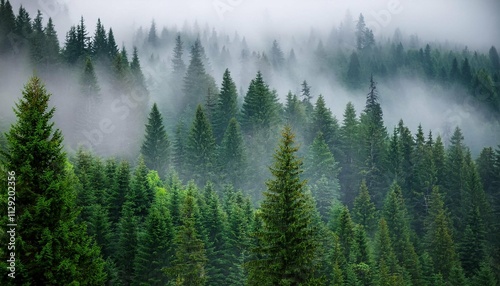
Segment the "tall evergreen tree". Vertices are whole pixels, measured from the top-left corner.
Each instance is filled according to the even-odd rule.
[[[215,153],[215,139],[213,135],[212,128],[200,104],[198,106],[195,117],[189,135],[186,147],[187,151],[185,160],[195,180],[198,184],[202,185],[214,175]]]
[[[94,241],[87,235],[85,226],[77,222],[78,210],[76,204],[76,178],[62,148],[63,137],[58,129],[54,130],[54,124],[51,120],[56,109],[48,107],[50,96],[39,78],[33,76],[24,88],[22,99],[16,105],[14,111],[18,119],[7,134],[8,150],[4,156],[6,169],[15,171],[16,185],[16,205],[24,207],[17,209],[15,222],[21,231],[16,232],[16,252],[22,255],[22,259],[16,261],[16,283],[46,285],[64,284],[68,285],[77,283],[90,284],[103,284],[106,278],[104,271],[104,262]],[[3,279],[11,279],[5,274],[2,278],[4,284],[10,283]]]
[[[380,206],[385,195],[386,184],[384,176],[386,155],[385,154],[386,147],[385,146],[387,136],[387,132],[383,122],[383,113],[378,98],[378,92],[372,76],[371,78],[369,92],[367,95],[366,105],[363,113],[361,116],[361,134],[362,154],[364,158],[364,163],[361,171],[366,181],[367,186],[372,192],[375,204]]]
[[[215,110],[214,119],[214,133],[217,142],[221,142],[224,133],[227,128],[232,117],[237,118],[238,114],[237,97],[238,95],[236,86],[234,82],[231,77],[230,71],[226,69],[223,76],[221,89],[219,94],[218,99]]]
[[[274,166],[270,168],[274,179],[267,181],[268,190],[265,194],[265,198],[261,206],[260,213],[263,223],[262,229],[256,233],[259,240],[259,246],[253,251],[262,258],[254,260],[249,263],[249,271],[253,273],[250,277],[259,279],[248,282],[252,285],[265,283],[265,285],[298,285],[309,281],[314,278],[315,260],[315,255],[318,244],[316,236],[316,228],[313,223],[314,206],[312,200],[304,191],[305,181],[300,180],[301,162],[294,154],[299,150],[294,145],[294,136],[288,125],[283,132],[279,148],[276,152]]]
[[[203,241],[200,237],[200,233],[197,232],[195,226],[196,222],[195,215],[197,211],[197,205],[193,194],[187,194],[182,204],[181,217],[181,224],[178,228],[174,240],[175,250],[175,257],[170,268],[166,269],[167,273],[172,281],[177,285],[192,285],[194,286],[205,285],[207,278],[206,267],[207,259]]]
[[[254,134],[259,131],[268,130],[276,124],[278,119],[278,106],[277,99],[274,93],[271,92],[268,85],[264,82],[261,71],[256,74],[256,78],[252,80],[249,86],[247,94],[246,94],[242,108],[242,127],[246,134]]]
[[[361,163],[359,154],[360,150],[360,146],[359,142],[360,136],[359,124],[353,104],[350,101],[346,106],[343,117],[343,121],[339,131],[341,156],[338,158],[339,160],[341,171],[340,169],[339,179],[343,196],[343,201],[346,205],[351,206],[355,198],[359,183],[361,179],[359,175],[359,168]]]
[[[185,74],[186,70],[186,66],[182,57],[183,53],[183,43],[181,39],[181,35],[177,34],[175,41],[175,47],[174,47],[172,63],[173,65],[173,73],[176,79],[177,78],[182,78]]]
[[[358,196],[354,199],[353,218],[354,222],[360,224],[366,230],[369,235],[373,234],[375,229],[374,226],[376,226],[376,209],[374,204],[371,200],[370,194],[368,189],[364,180],[363,180],[361,184]]]
[[[219,151],[218,158],[218,163],[221,169],[221,174],[223,178],[223,181],[229,183],[235,187],[243,187],[244,178],[247,162],[247,156],[242,136],[239,125],[236,119],[232,118],[229,122],[228,126],[224,134]]]
[[[91,96],[95,97],[99,96],[100,89],[91,59],[87,56],[85,63],[85,65],[84,70],[80,79],[80,84],[82,93],[86,96],[92,97]]]
[[[149,169],[158,171],[158,172],[162,178],[166,173],[170,155],[169,149],[170,147],[170,143],[163,123],[163,119],[157,107],[156,103],[154,103],[148,118],[148,122],[146,125],[146,132],[144,141],[141,147],[141,153],[144,157],[144,161]]]
[[[138,239],[138,249],[135,258],[135,265],[134,269],[136,274],[135,281],[135,285],[166,285],[168,281],[166,276],[162,269],[165,267],[169,267],[173,259],[173,252],[174,248],[172,248],[174,232],[172,220],[168,207],[167,194],[164,189],[156,194],[154,201],[149,210],[148,215],[145,221],[143,230],[139,232]]]

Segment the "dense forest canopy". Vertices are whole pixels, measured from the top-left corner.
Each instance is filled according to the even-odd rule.
[[[160,26],[153,20],[150,26],[135,28],[129,42],[118,38],[103,18],[89,24],[82,15],[61,38],[51,16],[0,0],[0,165],[2,186],[10,186],[14,172],[16,191],[15,279],[10,275],[9,216],[1,216],[1,266],[8,270],[0,279],[2,285],[451,285],[500,285],[500,58],[495,45],[476,50],[443,41],[429,41],[396,28],[392,36],[380,36],[363,14],[345,16],[327,34],[312,30],[287,36],[268,34],[264,45],[238,33],[232,34],[195,22],[178,26]],[[9,192],[1,192],[0,200],[4,209],[12,205]]]

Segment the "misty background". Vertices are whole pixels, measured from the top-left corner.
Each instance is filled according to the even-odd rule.
[[[126,47],[130,60],[133,47],[137,47],[148,90],[148,96],[139,98],[122,98],[106,79],[105,69],[96,66],[102,100],[98,102],[82,101],[78,94],[77,89],[81,68],[67,68],[42,74],[49,92],[53,93],[52,104],[58,108],[55,115],[56,125],[62,129],[69,151],[73,151],[79,146],[93,147],[98,153],[110,155],[137,152],[143,133],[147,112],[154,101],[160,104],[168,133],[173,135],[179,114],[174,110],[175,102],[181,95],[167,79],[172,71],[172,53],[177,33],[183,34],[184,49],[183,60],[188,65],[190,47],[198,36],[207,55],[207,71],[220,87],[223,71],[229,68],[240,92],[240,102],[246,93],[250,81],[262,67],[257,63],[242,64],[241,53],[243,48],[258,58],[263,52],[269,55],[274,39],[278,42],[286,61],[290,60],[292,49],[298,64],[284,72],[263,71],[265,81],[275,90],[283,104],[288,90],[299,95],[303,79],[310,84],[314,102],[321,93],[336,118],[340,121],[347,102],[353,102],[359,115],[364,106],[369,83],[369,77],[363,79],[365,88],[350,89],[341,83],[341,73],[325,73],[313,56],[319,50],[340,49],[348,59],[353,44],[334,42],[340,26],[346,26],[347,14],[351,15],[351,29],[355,26],[359,14],[363,13],[367,27],[373,30],[377,45],[386,43],[395,38],[395,31],[399,29],[398,36],[406,48],[423,48],[428,42],[432,47],[460,51],[465,50],[486,54],[491,46],[500,47],[500,2],[491,0],[477,2],[463,1],[322,1],[260,1],[238,0],[184,1],[139,0],[115,1],[40,0],[36,1],[10,1],[16,14],[21,3],[34,18],[38,9],[42,12],[45,24],[49,17],[53,19],[60,45],[64,45],[67,31],[83,17],[90,38],[94,35],[95,24],[99,18],[106,29],[113,28],[118,48]],[[476,156],[483,146],[497,146],[500,142],[500,124],[497,116],[493,116],[478,103],[464,96],[465,90],[450,89],[409,75],[402,74],[388,78],[377,79],[380,99],[389,133],[401,118],[414,134],[419,124],[436,135],[441,134],[446,144],[455,126],[462,127],[466,142]],[[14,119],[12,107],[19,97],[24,84],[31,75],[38,72],[30,67],[28,62],[19,62],[20,57],[10,58],[2,57],[0,64],[1,101],[0,106],[0,127],[3,132]],[[154,47],[146,43],[153,21],[161,43]],[[185,125],[190,126],[192,117],[185,115]],[[346,69],[339,66],[332,69]],[[79,117],[74,114],[86,114]]]

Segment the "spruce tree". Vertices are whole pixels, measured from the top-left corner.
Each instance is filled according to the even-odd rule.
[[[430,200],[430,206],[428,215],[426,218],[426,226],[425,245],[427,250],[433,261],[436,272],[441,274],[445,280],[447,280],[453,267],[459,265],[458,256],[455,249],[455,244],[452,237],[451,224],[445,210],[443,201],[438,189],[434,187]]]
[[[364,180],[363,180],[360,187],[358,196],[354,199],[353,218],[354,222],[360,224],[366,230],[369,235],[373,235],[375,229],[376,223],[376,209],[374,204],[371,200],[371,196]]]
[[[144,157],[145,165],[151,170],[156,170],[162,177],[166,173],[170,155],[169,149],[170,147],[170,143],[163,123],[163,119],[157,107],[156,103],[154,103],[148,118],[148,122],[146,125],[146,132],[144,141],[141,147],[141,153]]]
[[[226,69],[223,76],[222,84],[215,110],[214,119],[214,133],[217,142],[221,142],[222,138],[231,118],[235,118],[238,116],[237,95],[238,95],[236,86],[234,82],[228,69]]]
[[[178,228],[174,240],[175,252],[175,256],[171,267],[165,269],[171,281],[175,281],[175,285],[189,285],[198,286],[205,285],[207,279],[206,266],[207,261],[205,247],[200,235],[195,228],[196,220],[197,205],[193,194],[187,194],[182,204],[181,217],[181,224]]]
[[[182,43],[180,32],[176,37],[175,41],[175,45],[173,53],[173,57],[172,61],[173,67],[173,73],[175,77],[176,78],[181,79],[184,75],[186,71],[186,66],[184,62],[182,57],[183,53],[183,41]]]
[[[120,281],[124,285],[132,285],[135,276],[134,263],[136,257],[138,244],[138,224],[139,222],[137,218],[134,214],[134,202],[127,201],[123,206],[120,219],[118,223],[115,252],[114,257],[115,257]]]
[[[319,95],[314,108],[313,116],[310,128],[310,141],[311,143],[320,131],[323,135],[325,141],[333,155],[338,157],[339,130],[338,121],[333,115],[330,109],[326,107],[326,104],[322,95]]]
[[[372,192],[374,201],[377,206],[382,205],[383,198],[385,197],[386,181],[384,178],[386,157],[385,152],[386,148],[385,144],[387,136],[387,132],[383,122],[383,113],[378,98],[378,92],[372,76],[371,78],[369,92],[367,95],[366,105],[363,113],[361,116],[361,140],[362,148],[361,150],[364,162],[361,172],[364,176],[367,186]]]
[[[359,134],[360,136],[359,123],[354,106],[351,102],[348,102],[343,115],[343,121],[339,131],[340,140],[339,145],[341,155],[338,159],[340,164],[340,170],[339,179],[343,196],[343,201],[347,206],[352,206],[359,184],[361,180],[359,174],[360,160],[359,151],[360,153]]]
[[[14,111],[18,119],[7,134],[8,149],[4,156],[6,169],[15,172],[16,184],[16,205],[23,206],[17,210],[14,222],[20,231],[16,232],[16,252],[21,256],[16,262],[16,283],[23,284],[49,285],[62,284],[68,285],[77,283],[88,284],[103,284],[106,278],[104,271],[104,262],[94,240],[87,235],[85,226],[77,222],[78,210],[76,203],[77,194],[74,185],[78,182],[62,148],[63,137],[60,131],[54,128],[54,124],[51,120],[56,109],[48,107],[50,97],[39,77],[32,77],[24,88],[22,99],[17,103]],[[1,279],[12,279],[4,275]],[[94,273],[90,277],[87,273]]]
[[[103,25],[101,23],[100,18],[98,18],[94,35],[92,42],[92,50],[91,50],[93,57],[94,57],[100,60],[108,59],[108,41],[105,29]]]
[[[239,125],[236,119],[232,118],[229,122],[220,146],[218,157],[218,164],[221,169],[222,180],[237,188],[242,187],[245,180],[246,160],[247,156],[242,136]]]
[[[312,200],[305,192],[305,181],[300,180],[301,167],[302,163],[294,154],[299,150],[294,144],[294,136],[289,126],[285,126],[279,148],[275,154],[273,167],[270,168],[273,178],[267,182],[268,189],[265,193],[265,198],[261,205],[260,212],[263,224],[257,234],[259,245],[253,250],[258,259],[249,262],[250,284],[271,285],[297,285],[306,283],[314,277],[316,256],[315,256],[318,245],[316,234],[316,228],[313,223],[314,206]]]
[[[80,85],[82,93],[86,96],[91,97],[98,97],[99,95],[100,89],[94,69],[91,59],[88,56],[85,61],[85,65],[84,70],[80,79]]]
[[[253,135],[259,131],[268,131],[271,127],[275,126],[278,120],[278,105],[276,96],[271,91],[268,85],[265,83],[260,71],[256,74],[256,78],[252,80],[250,84],[242,106],[242,115],[241,117],[242,127],[245,133]]]
[[[213,135],[212,128],[200,104],[198,106],[195,117],[189,135],[186,147],[187,151],[185,159],[189,170],[199,185],[202,185],[213,176],[214,170],[213,171],[215,160],[215,139]]]
[[[163,267],[169,267],[173,259],[173,242],[174,230],[170,213],[168,207],[167,194],[163,188],[156,196],[153,203],[149,209],[143,228],[139,233],[138,238],[138,248],[134,263],[134,269],[136,274],[135,279],[135,285],[167,285],[167,277],[163,271]]]

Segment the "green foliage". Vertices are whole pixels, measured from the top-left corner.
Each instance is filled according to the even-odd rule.
[[[364,180],[363,180],[361,184],[358,196],[354,199],[354,207],[352,212],[353,216],[353,221],[359,224],[371,235],[373,234],[375,229],[377,217],[375,205],[371,200],[371,196]]]
[[[79,211],[76,205],[77,192],[75,188],[77,179],[70,164],[66,160],[65,154],[62,150],[62,135],[51,121],[55,108],[48,109],[50,96],[39,78],[33,76],[23,89],[23,96],[14,109],[17,119],[7,134],[8,148],[5,164],[7,170],[16,171],[16,204],[23,207],[16,209],[16,223],[21,231],[16,233],[16,252],[22,254],[23,259],[16,262],[16,282],[21,284],[32,283],[41,285],[82,283],[87,284],[101,284],[105,282],[104,261],[94,240],[87,235],[86,226],[76,221]],[[1,279],[11,279],[5,275]],[[92,277],[86,274],[93,273]]]
[[[199,185],[202,185],[213,176],[214,170],[213,170],[215,163],[215,149],[216,147],[211,125],[206,116],[201,105],[198,105],[193,123],[187,140],[186,151],[187,151],[185,160],[193,177]]]
[[[176,285],[205,285],[207,279],[206,272],[206,267],[207,259],[203,241],[200,236],[195,227],[195,214],[197,211],[197,206],[195,198],[192,194],[187,194],[182,204],[181,217],[180,219],[181,223],[177,230],[174,240],[175,252],[175,256],[171,267],[166,268],[166,272],[172,281],[176,281]]]
[[[218,164],[221,169],[222,181],[230,184],[236,187],[242,187],[243,185],[247,162],[247,155],[239,125],[235,118],[232,118],[229,122],[220,146],[218,157]]]
[[[148,122],[146,125],[145,138],[141,148],[141,154],[143,155],[146,165],[149,169],[158,171],[162,177],[166,172],[169,161],[170,149],[170,143],[163,123],[163,119],[155,102],[148,117]]]
[[[235,84],[231,76],[229,69],[226,69],[223,76],[221,89],[218,97],[218,101],[215,109],[214,120],[214,132],[217,142],[221,142],[225,131],[227,129],[231,119],[233,118],[237,118],[238,114],[237,97],[237,89]]]
[[[260,209],[260,214],[263,224],[261,229],[257,231],[257,235],[259,244],[253,249],[258,258],[249,262],[249,271],[253,273],[248,278],[259,280],[251,280],[250,284],[255,284],[265,282],[270,285],[295,285],[306,282],[314,277],[314,265],[316,249],[318,245],[315,228],[312,221],[314,205],[311,198],[306,195],[304,188],[305,182],[300,179],[301,167],[302,163],[294,154],[299,150],[294,145],[294,136],[288,125],[283,132],[279,148],[276,152],[274,165],[270,169],[274,179],[267,181],[268,191],[265,192],[265,197]]]

